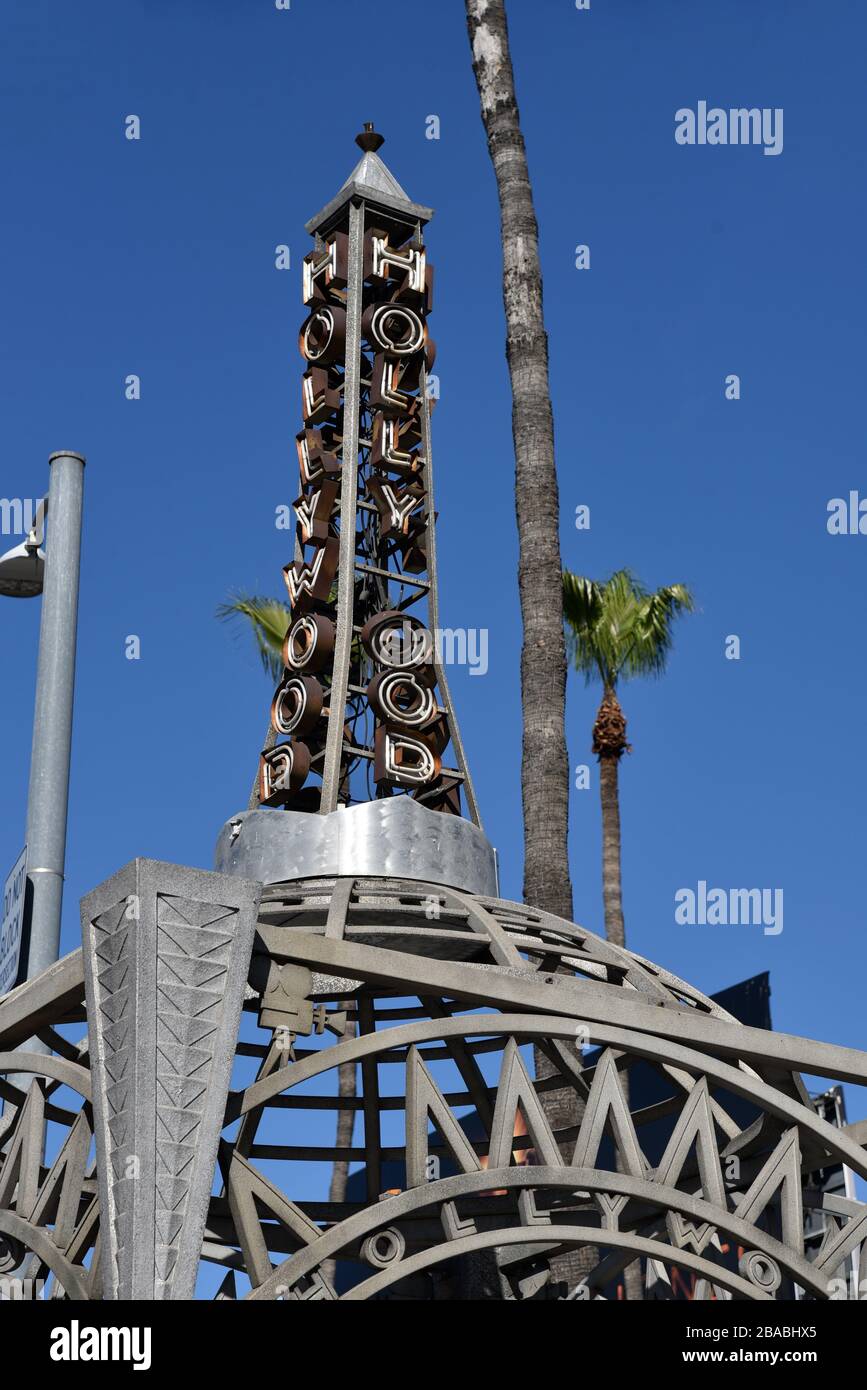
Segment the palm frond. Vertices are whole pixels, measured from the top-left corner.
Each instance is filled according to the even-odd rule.
[[[588,683],[597,673],[604,682],[605,678],[594,637],[602,612],[602,591],[597,582],[564,570],[562,577],[563,602],[568,656],[577,671],[583,672]]]
[[[244,619],[249,623],[263,667],[276,682],[283,672],[282,646],[290,621],[290,608],[278,599],[264,596],[239,593],[217,608],[217,616],[222,620]]]
[[[628,676],[661,675],[673,644],[673,621],[681,612],[693,611],[694,603],[689,591],[683,584],[674,584],[647,595],[639,602],[636,617],[634,641],[626,655],[623,670]]]
[[[563,598],[568,650],[572,661],[588,682],[597,676],[605,687],[616,688],[618,680],[643,675],[659,675],[664,669],[672,643],[672,624],[677,614],[694,609],[692,595],[683,584],[675,584],[651,593],[626,569],[621,569],[601,583],[563,571]]]

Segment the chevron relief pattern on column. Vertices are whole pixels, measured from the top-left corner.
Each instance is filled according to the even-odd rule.
[[[135,1065],[134,950],[130,938],[136,921],[130,918],[130,901],[126,897],[91,921],[92,944],[102,1061],[105,1071],[105,1122],[110,1138],[109,1151],[111,1216],[115,1232],[114,1255],[117,1283],[122,1284],[131,1278],[134,1202],[138,1160],[134,1140],[135,1098]]]
[[[103,1288],[106,1299],[189,1299],[194,1293],[262,887],[261,883],[152,860],[136,859],[82,899],[83,959],[89,1023],[103,1259]]]
[[[198,1140],[223,1009],[225,977],[229,967],[237,909],[160,894],[157,900],[157,1095],[155,1251],[156,1298],[169,1298],[185,1214],[199,1148]]]

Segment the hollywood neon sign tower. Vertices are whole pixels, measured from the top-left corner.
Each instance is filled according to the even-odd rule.
[[[460,815],[461,792],[472,820],[478,821],[473,789],[434,634],[439,629],[431,422],[433,400],[429,385],[435,350],[428,328],[434,276],[422,235],[432,210],[411,202],[377,154],[383,138],[369,127],[356,139],[364,155],[337,196],[307,224],[316,244],[303,263],[303,298],[309,314],[299,333],[299,347],[306,364],[302,386],[303,427],[297,438],[299,473],[296,554],[283,570],[293,616],[284,647],[285,673],[272,703],[272,728],[281,741],[262,755],[259,802],[330,813],[340,804],[370,798],[354,773],[371,771],[377,797],[403,791],[429,809]],[[442,763],[447,749],[452,751],[455,767]]]

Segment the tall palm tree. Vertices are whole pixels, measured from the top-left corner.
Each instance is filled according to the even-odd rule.
[[[569,771],[565,732],[566,658],[562,616],[559,502],[537,223],[515,89],[504,0],[465,0],[473,67],[499,199],[503,261],[503,294],[506,322],[506,351],[512,394],[512,428],[515,459],[515,500],[519,545],[518,580],[523,632],[521,659],[522,739],[522,794],[524,853],[523,897],[527,903],[572,921],[572,890],[568,858]],[[542,1105],[555,1132],[573,1131],[584,1110],[572,1086],[541,1092]],[[596,1263],[595,1250],[587,1247],[562,1254],[552,1262],[554,1277],[573,1288]],[[539,1047],[534,1049],[536,1077],[543,1082],[558,1071]]]
[[[606,937],[619,946],[626,944],[622,903],[619,789],[619,761],[628,749],[626,720],[616,692],[620,683],[639,676],[659,676],[664,672],[673,641],[672,630],[675,617],[694,608],[693,597],[683,584],[674,584],[649,593],[626,569],[615,572],[604,584],[566,571],[562,575],[563,603],[569,653],[576,670],[584,673],[587,683],[598,679],[602,686],[602,698],[593,727],[593,752],[598,756],[603,838],[603,900]]]
[[[467,24],[482,115],[499,195],[503,257],[503,291],[507,332],[506,350],[512,389],[512,423],[515,459],[515,496],[519,541],[519,588],[523,628],[521,679],[523,720],[522,787],[524,833],[524,896],[526,903],[572,920],[572,893],[567,849],[569,777],[565,732],[566,655],[562,622],[559,505],[537,224],[515,90],[504,0],[466,0]]]

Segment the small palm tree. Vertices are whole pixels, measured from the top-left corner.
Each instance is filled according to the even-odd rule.
[[[245,619],[249,622],[264,668],[275,681],[279,680],[283,670],[282,647],[290,623],[290,611],[287,604],[276,598],[242,593],[238,593],[217,608],[217,616],[224,620]]]
[[[217,616],[225,621],[240,618],[248,621],[264,668],[275,682],[279,680],[283,672],[282,647],[290,622],[290,608],[279,599],[264,596],[239,593],[217,608]],[[269,717],[262,750],[272,749],[276,741],[276,735]],[[252,786],[247,808],[252,811],[258,804],[258,790],[259,782],[258,771]]]
[[[603,842],[603,900],[606,937],[619,946],[626,945],[622,903],[619,792],[619,760],[630,747],[626,735],[626,720],[617,696],[618,684],[630,678],[662,675],[672,643],[672,625],[677,614],[693,609],[693,599],[685,585],[675,584],[649,594],[627,570],[618,571],[604,584],[563,571],[563,600],[568,652],[577,670],[583,672],[588,683],[598,678],[604,690],[593,728],[593,751],[599,757]],[[621,1271],[626,1300],[642,1301],[644,1294],[641,1260],[633,1260]],[[624,1073],[620,1081],[628,1105],[630,1088],[628,1075]]]
[[[606,937],[619,946],[626,944],[622,904],[619,790],[619,760],[628,749],[626,720],[617,695],[618,684],[635,677],[662,675],[673,643],[672,628],[676,615],[694,609],[692,594],[680,583],[648,593],[627,570],[618,570],[604,584],[563,571],[563,599],[568,651],[576,670],[583,672],[588,683],[598,678],[604,690],[593,728],[593,752],[599,757],[603,844],[603,900]]]

